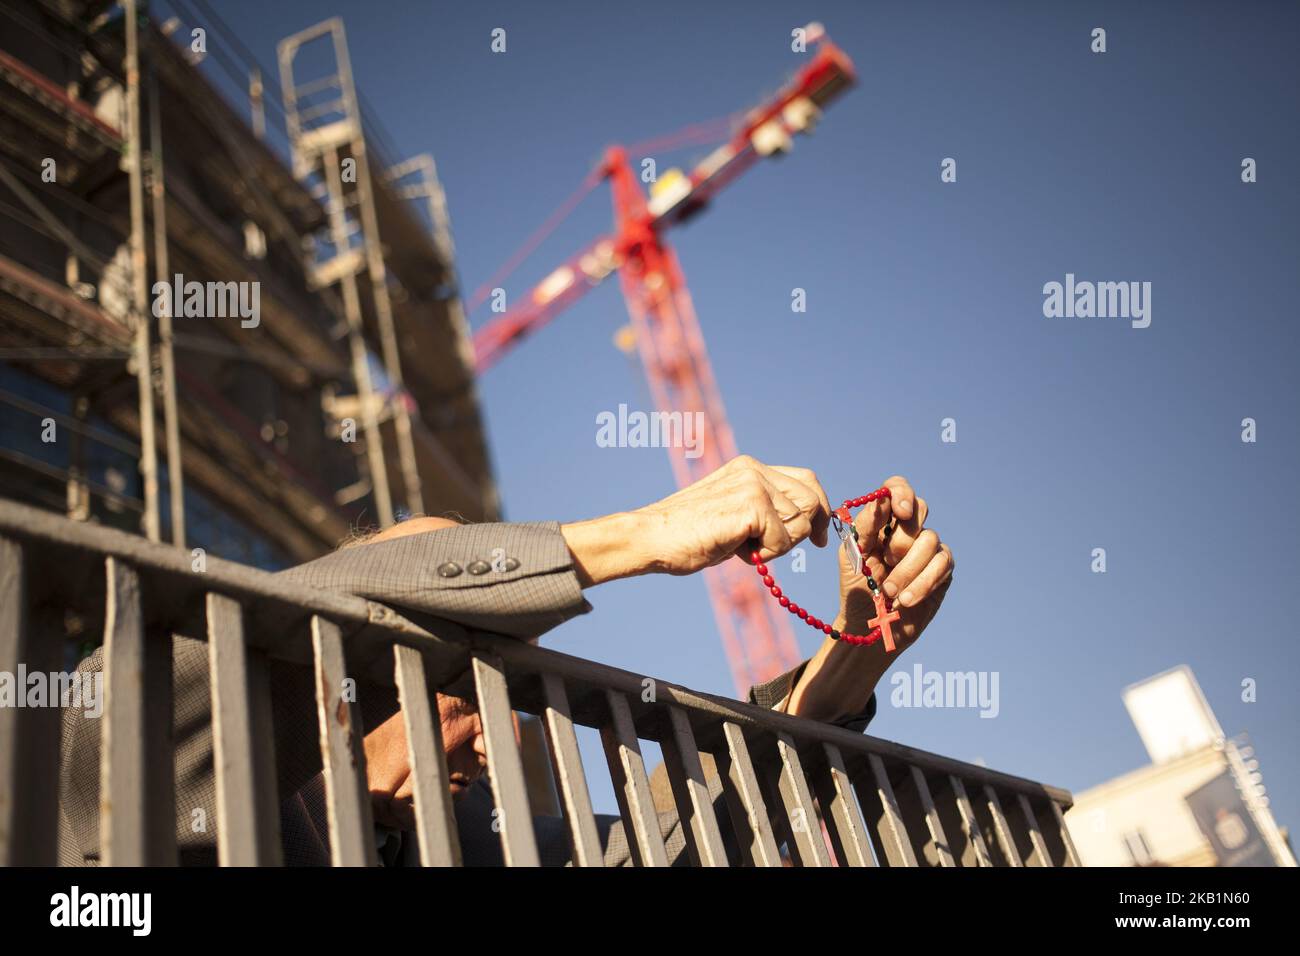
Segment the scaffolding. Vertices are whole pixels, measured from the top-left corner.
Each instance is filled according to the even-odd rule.
[[[49,505],[60,496],[70,517],[107,521],[96,509],[110,504],[150,540],[186,547],[191,484],[270,538],[288,560],[304,560],[334,545],[357,526],[433,510],[487,521],[500,515],[475,387],[468,331],[458,293],[445,199],[431,155],[389,164],[390,139],[375,126],[352,75],[342,21],[331,19],[281,41],[279,88],[205,0],[169,0],[170,18],[158,22],[139,0],[51,3],[27,0],[0,9],[0,303],[0,363],[64,394],[62,401],[44,404],[6,382],[4,407],[18,414],[59,421],[73,437],[67,461],[46,461],[0,448],[0,464],[24,476],[19,497]],[[186,324],[151,287],[171,283],[173,274],[258,283],[266,324],[256,337]],[[137,487],[114,490],[90,478],[79,457],[84,447],[109,434],[136,455]],[[330,48],[333,70],[306,82],[295,74],[296,54],[314,40]],[[247,121],[200,68],[207,59],[225,85],[247,94]],[[291,169],[269,139],[268,109],[282,111]],[[219,38],[207,51],[188,47],[196,25]],[[265,391],[266,418],[233,385]],[[42,180],[40,162],[49,156],[58,178]],[[354,416],[362,426],[354,443],[345,430]],[[422,357],[414,369],[403,369],[403,352]],[[49,493],[56,477],[67,486],[62,496]]]

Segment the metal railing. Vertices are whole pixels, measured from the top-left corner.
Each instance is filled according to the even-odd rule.
[[[504,860],[509,865],[536,865],[539,855],[511,710],[536,714],[545,729],[575,865],[601,865],[604,856],[574,727],[599,729],[634,863],[660,866],[668,861],[639,740],[659,742],[692,865],[727,864],[721,821],[727,821],[742,862],[758,865],[959,866],[1079,865],[1062,816],[1073,800],[1064,790],[827,725],[657,681],[647,702],[643,676],[507,638],[444,624],[429,628],[374,602],[281,581],[268,573],[213,558],[197,573],[188,552],[0,500],[0,671],[51,670],[53,621],[74,609],[93,627],[103,626],[105,698],[101,752],[101,862],[116,865],[177,862],[170,734],[148,715],[171,715],[170,633],[204,636],[209,648],[219,861],[228,865],[275,865],[282,861],[268,668],[273,659],[313,669],[332,862],[338,866],[376,863],[359,709],[345,694],[345,677],[397,688],[407,733],[420,858],[424,865],[456,865],[461,858],[434,690],[475,699],[480,714]],[[55,863],[60,733],[57,713],[0,707],[0,864]],[[700,754],[715,760],[726,813],[716,813]]]

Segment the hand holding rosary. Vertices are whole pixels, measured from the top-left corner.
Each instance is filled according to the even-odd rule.
[[[885,486],[867,495],[854,499],[847,499],[832,513],[832,521],[854,572],[865,576],[876,610],[876,616],[869,621],[870,630],[864,635],[843,633],[810,613],[786,597],[763,562],[759,551],[753,551],[750,558],[764,585],[781,606],[815,629],[835,640],[854,645],[869,646],[882,640],[887,653],[896,650],[891,624],[900,617],[873,577],[866,563],[858,537],[858,533],[849,510],[890,496],[890,490]]]

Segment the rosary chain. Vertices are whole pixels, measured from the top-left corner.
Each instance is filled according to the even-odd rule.
[[[874,627],[864,635],[843,633],[790,600],[776,583],[767,566],[763,563],[760,552],[756,550],[751,553],[750,558],[764,585],[781,606],[810,626],[835,640],[853,645],[870,646],[882,638],[881,627]],[[856,540],[857,532],[847,509],[865,505],[880,499],[891,497],[888,487],[883,487],[867,495],[853,499],[846,499],[833,515],[836,520],[846,522]],[[862,563],[862,571],[866,578],[868,586],[877,602],[882,600],[881,592],[864,559]],[[885,609],[892,612],[894,608],[888,598],[883,598]]]

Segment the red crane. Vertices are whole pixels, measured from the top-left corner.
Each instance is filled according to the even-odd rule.
[[[674,136],[640,146],[638,154],[719,137],[719,122],[733,127],[725,140],[687,174],[672,169],[656,179],[650,198],[643,193],[629,159],[630,148],[612,146],[579,189],[468,302],[472,312],[593,187],[608,179],[614,205],[614,231],[596,240],[543,279],[520,304],[485,325],[473,336],[478,370],[484,372],[524,337],[533,333],[617,269],[654,402],[661,412],[704,412],[698,457],[687,457],[685,448],[668,448],[678,486],[691,484],[738,454],[681,268],[663,233],[699,212],[720,190],[763,157],[788,152],[794,134],[810,132],[823,107],[855,81],[852,62],[815,24],[807,28],[807,42],[814,46],[808,63],[772,98],[735,121],[730,118],[689,127]],[[725,561],[705,574],[722,641],[739,691],[792,668],[801,658],[786,615],[765,593],[756,577],[738,561]]]

